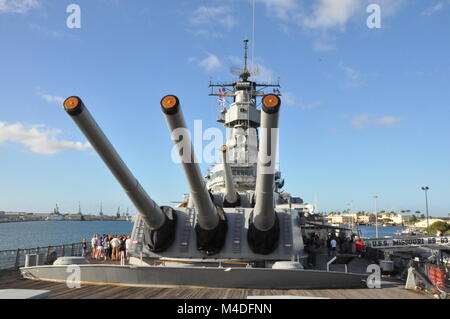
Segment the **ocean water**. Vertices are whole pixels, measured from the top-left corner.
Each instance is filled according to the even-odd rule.
[[[81,242],[83,238],[91,239],[93,234],[130,235],[131,233],[133,224],[129,221],[38,221],[36,222],[0,223],[0,250],[9,250],[29,248],[43,247],[55,245],[69,244],[77,242]]]
[[[379,225],[378,230],[378,237],[381,238],[388,236],[395,236],[396,231],[397,232],[405,229],[405,227],[393,226],[388,226],[384,227]],[[375,226],[358,226],[358,228],[361,232],[363,238],[376,238],[376,230]]]
[[[128,221],[91,221],[87,222],[73,221],[41,221],[38,222],[0,223],[0,250],[9,250],[29,248],[43,247],[55,245],[69,244],[77,242],[81,242],[84,237],[89,241],[93,234],[127,235],[131,234],[133,224]],[[395,232],[404,229],[404,227],[389,227],[378,227],[379,237],[391,236],[395,236]],[[375,238],[375,226],[358,226],[364,238]]]

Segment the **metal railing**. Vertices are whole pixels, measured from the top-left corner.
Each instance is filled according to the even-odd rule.
[[[82,242],[77,243],[55,246],[39,247],[35,248],[21,249],[0,251],[0,270],[13,269],[17,269],[25,265],[25,255],[31,254],[38,255],[39,265],[53,264],[52,263],[55,259],[59,257],[70,256],[82,256]],[[87,245],[87,255],[90,251],[90,245]]]

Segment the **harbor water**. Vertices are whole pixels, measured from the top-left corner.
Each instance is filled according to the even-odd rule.
[[[40,221],[38,222],[30,222],[6,223],[0,224],[0,251],[5,250],[10,250],[61,245],[81,242],[84,237],[89,241],[93,234],[100,234],[127,235],[131,234],[133,224],[128,221],[91,221],[87,222],[73,221]],[[404,229],[404,227],[380,227],[378,229],[379,237],[394,236],[396,232]],[[375,226],[359,226],[363,237],[366,238],[375,238]]]
[[[87,238],[89,242],[93,234],[130,235],[131,233],[133,224],[129,221],[38,221],[34,222],[0,223],[0,251],[60,245],[76,243],[81,242],[83,238]]]
[[[396,236],[396,232],[398,232],[406,229],[406,227],[396,226],[388,226],[384,227],[382,226],[378,226],[378,237],[380,238]],[[376,238],[376,227],[374,226],[358,226],[358,228],[361,232],[363,238]]]

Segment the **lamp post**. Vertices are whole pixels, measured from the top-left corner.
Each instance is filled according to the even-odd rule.
[[[428,198],[427,193],[429,189],[428,185],[420,188],[425,192],[426,206],[426,213],[427,225],[427,229],[429,226],[429,221],[428,204]]]
[[[349,208],[348,212],[352,221],[352,227],[353,229],[355,225],[355,221],[352,215],[353,213],[353,200],[351,200],[348,204]]]
[[[375,224],[376,238],[378,238],[378,217],[377,206],[377,202],[378,196],[376,195],[374,196],[373,196],[375,200],[375,215],[376,219]]]

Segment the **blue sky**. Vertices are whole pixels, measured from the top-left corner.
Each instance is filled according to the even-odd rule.
[[[152,1],[60,0],[0,0],[0,210],[47,212],[57,203],[63,212],[76,212],[79,200],[85,212],[97,212],[101,201],[106,212],[112,214],[120,206],[134,211],[130,202],[110,173],[63,110],[60,101],[71,94],[80,96],[130,168],[153,199],[161,205],[180,200],[188,188],[181,168],[170,160],[172,145],[159,105],[160,98],[169,93],[179,95],[188,125],[192,129],[194,120],[203,120],[203,127],[213,127],[219,110],[216,99],[208,96],[208,80],[233,80],[228,68],[242,61],[242,39],[252,35],[251,0]],[[310,202],[317,200],[320,211],[344,211],[352,200],[354,210],[374,210],[373,194],[379,196],[378,205],[381,210],[425,210],[424,195],[419,186],[429,186],[430,215],[445,216],[450,212],[450,89],[450,2],[443,0],[257,0],[254,62],[261,69],[260,80],[275,80],[280,77],[283,96],[280,139],[280,166],[286,181],[285,190]],[[68,29],[66,7],[73,2],[81,7],[81,29]],[[367,27],[367,6],[373,3],[380,4],[382,27],[374,30]]]

